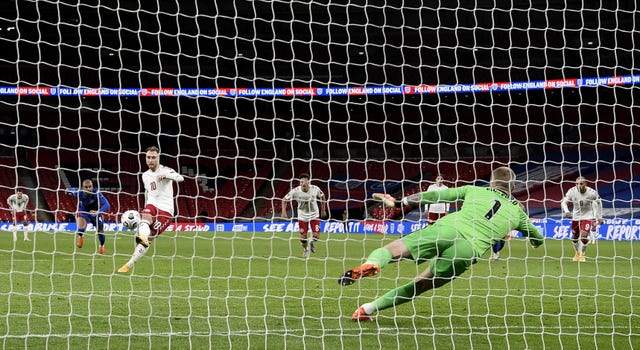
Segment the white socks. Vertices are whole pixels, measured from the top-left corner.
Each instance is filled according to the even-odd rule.
[[[138,236],[142,238],[144,238],[148,240],[149,235],[150,237],[150,232],[149,223],[146,221],[144,220],[140,222],[140,223],[138,231]]]
[[[14,242],[17,241],[17,228],[14,227],[11,231],[12,231],[13,236],[13,240]],[[25,229],[23,229],[23,236],[24,240],[28,240],[28,231]]]
[[[149,248],[139,243],[134,250],[131,259],[125,264],[131,268],[135,263],[145,255]],[[150,233],[149,223],[143,220],[140,223],[138,230],[138,237],[144,238],[148,240]]]
[[[583,244],[581,240],[581,239],[576,240],[578,241],[573,242],[575,252],[578,253],[582,253],[582,248]]]
[[[579,238],[577,242],[573,242],[574,248],[577,254],[578,253],[579,253],[583,255],[585,254],[587,248],[587,244],[585,244],[582,242],[582,238]]]
[[[361,306],[367,314],[367,315],[371,315],[372,314],[376,311],[374,307],[371,303],[366,303]]]
[[[138,244],[134,250],[133,254],[131,258],[126,264],[127,265],[131,268],[137,261],[145,255],[149,248],[142,245],[143,244]]]

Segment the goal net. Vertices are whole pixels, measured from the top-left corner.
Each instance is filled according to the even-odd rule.
[[[606,2],[586,5],[579,1],[432,3],[406,1],[396,4],[379,1],[320,2],[312,1],[64,1],[3,1],[0,5],[0,232],[0,343],[3,348],[422,348],[630,348],[640,343],[639,182],[638,59],[637,6],[632,2]],[[536,250],[518,233],[511,232],[497,260],[488,252],[456,280],[396,307],[375,312],[372,322],[352,322],[353,311],[410,281],[428,267],[408,260],[389,265],[377,275],[343,287],[336,282],[344,272],[361,264],[372,251],[428,225],[424,208],[384,208],[370,196],[380,191],[398,198],[426,190],[440,174],[448,187],[467,185],[487,186],[492,168],[509,165],[518,176],[514,194],[547,240]],[[142,210],[146,202],[142,175],[148,168],[144,154],[148,146],[160,147],[160,162],[184,176],[174,187],[175,218],[128,273],[116,272],[135,252],[134,232],[123,230],[119,218],[125,210]],[[586,262],[575,262],[570,219],[563,217],[560,201],[581,175],[602,197],[604,222],[586,251]],[[304,256],[296,201],[282,201],[304,172],[323,191],[328,203],[315,253]],[[77,199],[64,192],[89,178],[111,204],[104,214],[105,254],[100,254],[96,227],[88,225],[81,249],[77,243]],[[25,223],[15,223],[6,199],[19,190],[29,197]]]

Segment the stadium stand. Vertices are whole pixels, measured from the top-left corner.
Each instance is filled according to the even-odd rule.
[[[452,158],[430,159],[428,146],[422,158],[396,158],[393,148],[379,157],[355,158],[360,150],[345,150],[349,157],[328,159],[314,159],[295,157],[289,160],[272,150],[256,150],[254,154],[239,155],[239,150],[215,150],[215,154],[188,156],[199,152],[183,149],[174,156],[168,151],[162,162],[185,174],[185,181],[179,185],[176,199],[178,220],[192,220],[204,213],[210,218],[223,221],[273,217],[280,209],[280,200],[297,182],[295,177],[301,172],[309,172],[315,184],[326,192],[331,209],[368,207],[369,216],[379,219],[400,218],[404,211],[382,208],[367,201],[372,192],[383,190],[397,197],[414,193],[438,173],[443,174],[451,187],[472,183],[486,183],[490,170],[497,164],[506,164],[508,158],[524,182],[516,189],[515,196],[525,202],[532,217],[559,216],[559,201],[576,176],[582,174],[595,183],[604,200],[605,210],[631,207],[627,201],[637,198],[631,175],[637,164],[611,163],[614,159],[634,158],[630,151],[610,148],[572,150],[575,144],[564,145],[554,153],[553,146],[546,146],[545,159],[532,158],[525,164],[518,165],[513,154],[509,157],[483,156],[483,148],[487,144],[518,150],[515,140],[528,139],[531,147],[535,150],[535,135],[544,135],[549,139],[570,140],[575,131],[534,123],[526,124],[527,117],[509,110],[495,110],[490,123],[478,120],[481,110],[456,110],[458,117],[477,121],[474,125],[459,122],[453,127],[447,127],[450,116],[442,115],[444,123],[436,129],[421,130],[438,139],[437,133],[453,133],[460,142],[469,144],[476,154],[463,155],[457,154]],[[59,221],[64,221],[69,213],[74,213],[76,202],[62,192],[67,186],[77,186],[81,178],[87,176],[94,178],[113,206],[107,216],[107,220],[117,220],[117,213],[142,206],[143,201],[139,172],[145,168],[144,160],[136,150],[121,149],[121,143],[136,135],[114,133],[111,138],[96,134],[95,128],[101,128],[103,133],[119,129],[118,118],[82,118],[82,125],[59,128],[55,125],[47,125],[49,118],[38,126],[39,148],[29,149],[26,154],[48,208]],[[348,139],[350,124],[345,120],[347,128],[333,130],[331,136],[339,150],[343,141]],[[578,113],[570,110],[546,109],[538,112],[563,117],[570,121],[578,119]],[[15,173],[7,163],[1,175],[6,183],[15,182]],[[629,131],[617,125],[619,138],[630,138]],[[582,137],[597,133],[599,127],[589,125]],[[370,140],[385,142],[375,132]],[[595,111],[581,113],[582,118],[590,118]],[[504,129],[497,133],[496,125],[503,125]],[[100,137],[100,151],[94,151]],[[238,136],[242,136],[245,130],[239,129]],[[597,163],[589,163],[589,159],[597,159]],[[369,124],[381,121],[372,119]]]
[[[560,202],[568,189],[574,185],[575,178],[581,175],[587,178],[589,185],[597,190],[603,200],[604,217],[610,217],[615,216],[621,218],[630,218],[640,203],[633,203],[633,198],[638,198],[639,190],[634,184],[638,182],[638,176],[631,176],[640,170],[640,164],[632,162],[615,162],[614,159],[632,159],[632,155],[629,150],[614,149],[595,149],[590,151],[563,149],[563,159],[552,154],[545,159],[535,160],[523,167],[516,167],[518,178],[523,180],[516,189],[514,196],[526,204],[530,216],[538,218],[561,217]]]

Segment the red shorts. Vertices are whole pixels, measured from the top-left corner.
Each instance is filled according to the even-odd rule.
[[[596,224],[595,220],[580,220],[576,221],[572,221],[571,225],[573,238],[577,238],[580,236],[580,232],[583,231],[587,232],[587,233],[592,231],[595,230]]]
[[[27,221],[27,216],[25,211],[20,211],[22,212],[15,212],[15,219],[16,223],[22,223]]]
[[[448,213],[435,213],[429,212],[428,215],[428,224],[432,224],[436,222],[439,219],[445,216]]]
[[[311,226],[312,232],[317,233],[321,232],[320,231],[320,220],[318,219],[314,219],[308,222],[304,221],[299,221],[299,226],[300,234],[305,236],[308,232],[309,228],[309,223]]]
[[[153,221],[150,225],[151,232],[151,236],[155,236],[160,234],[173,222],[173,218],[171,214],[165,211],[159,210],[153,205],[147,204],[142,211],[141,214],[149,214],[153,217]]]

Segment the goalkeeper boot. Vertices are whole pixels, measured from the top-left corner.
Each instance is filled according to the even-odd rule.
[[[78,248],[82,248],[83,246],[83,241],[84,241],[83,237],[78,237],[77,242],[77,246]]]
[[[577,252],[576,252],[573,258],[574,263],[575,262],[579,261],[581,254]]]
[[[130,268],[126,263],[124,266],[123,264],[123,266],[119,268],[117,272],[121,273],[125,273],[129,272]]]
[[[99,254],[103,254],[105,253],[105,249],[104,246],[100,246],[99,249]]]
[[[391,196],[392,195],[381,193],[375,193],[371,196],[376,200],[378,200],[383,202],[385,206],[390,207],[395,207],[396,199]]]
[[[147,237],[142,237],[138,235],[136,235],[136,243],[139,244],[143,245],[145,247],[149,247],[149,242]]]
[[[303,257],[309,257],[309,249],[305,249],[307,248],[303,249]]]
[[[363,307],[359,307],[353,314],[352,316],[352,320],[357,322],[368,321],[372,321],[372,319],[371,315],[367,314],[364,309]]]
[[[377,265],[373,264],[364,264],[351,270],[347,271],[339,278],[338,283],[343,286],[351,285],[358,279],[365,277],[373,276],[379,273],[380,269]]]
[[[578,260],[578,262],[585,262],[586,260],[586,258],[584,254],[580,254]]]

